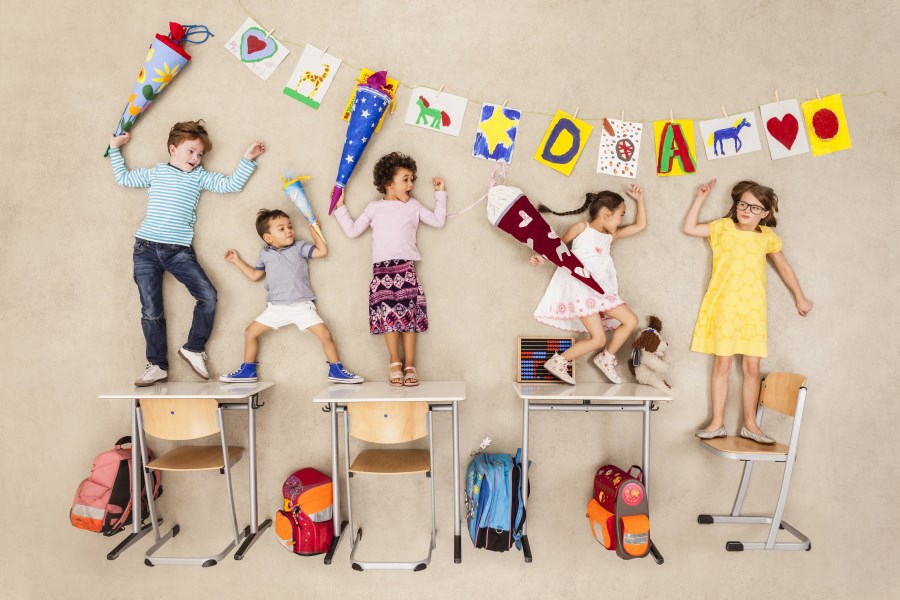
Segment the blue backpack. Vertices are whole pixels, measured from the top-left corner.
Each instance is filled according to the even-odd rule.
[[[475,455],[468,467],[466,477],[466,509],[469,534],[475,547],[501,552],[507,551],[514,545],[521,551],[521,541],[525,518],[525,508],[521,500],[521,479],[522,475],[521,450],[519,448],[514,459],[510,454],[499,454],[480,453]]]

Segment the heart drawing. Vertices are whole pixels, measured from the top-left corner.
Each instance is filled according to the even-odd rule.
[[[274,38],[270,37],[266,37],[266,32],[256,27],[252,27],[243,32],[241,40],[240,57],[243,62],[258,62],[271,57],[278,51],[278,46]]]
[[[771,136],[789,150],[790,150],[797,136],[799,129],[799,122],[793,114],[788,113],[780,119],[773,117],[768,120],[766,124],[767,129]]]

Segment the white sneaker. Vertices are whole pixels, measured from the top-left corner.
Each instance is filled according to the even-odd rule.
[[[559,379],[572,385],[576,384],[575,379],[568,373],[568,361],[561,355],[556,353],[547,361],[543,364],[543,368]]]
[[[158,366],[152,364],[148,364],[143,374],[139,378],[134,381],[134,385],[138,387],[144,387],[151,386],[158,382],[167,382],[167,372]]]
[[[207,359],[207,356],[205,352],[192,352],[183,347],[179,349],[178,353],[190,366],[197,375],[206,380],[209,380],[209,374],[206,363]]]
[[[617,360],[615,356],[605,351],[603,351],[593,358],[593,362],[600,370],[612,383],[617,384],[622,383],[622,380],[618,374],[616,368],[617,364]]]

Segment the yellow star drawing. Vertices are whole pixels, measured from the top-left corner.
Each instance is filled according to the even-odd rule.
[[[493,153],[498,145],[511,146],[513,142],[508,134],[508,130],[517,124],[517,121],[506,117],[502,108],[498,106],[494,110],[492,116],[479,124],[478,130],[484,133],[486,137],[489,150],[489,153]]]

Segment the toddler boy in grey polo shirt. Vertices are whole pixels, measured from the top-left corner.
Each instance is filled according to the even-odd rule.
[[[250,267],[233,249],[226,251],[225,260],[234,263],[244,275],[254,282],[266,277],[267,309],[246,328],[244,361],[238,369],[219,378],[222,382],[256,382],[257,378],[258,337],[267,331],[291,324],[314,334],[321,342],[328,365],[328,380],[337,383],[363,383],[363,378],[350,372],[343,367],[330,331],[316,312],[315,297],[310,284],[308,259],[327,257],[327,248],[312,226],[308,227],[315,243],[295,240],[291,221],[287,214],[280,210],[261,209],[257,215],[256,224],[257,232],[267,245],[261,252],[255,268]]]

